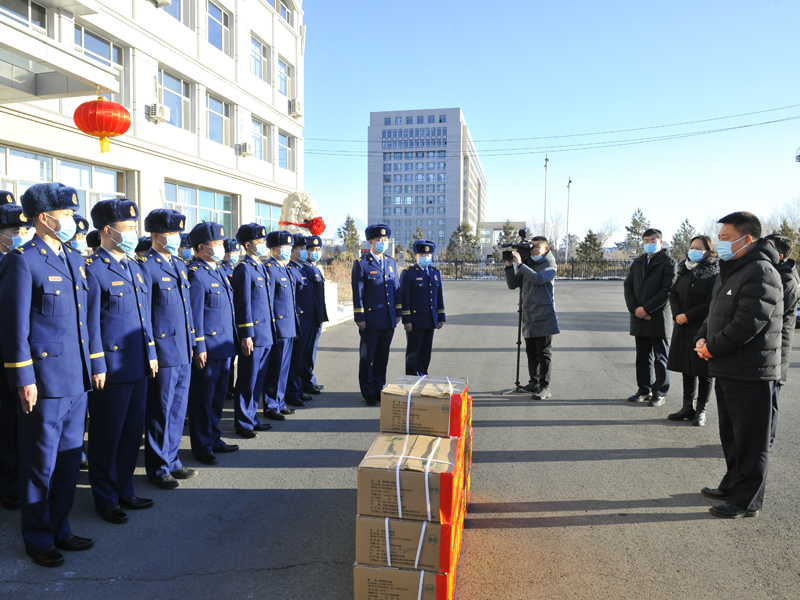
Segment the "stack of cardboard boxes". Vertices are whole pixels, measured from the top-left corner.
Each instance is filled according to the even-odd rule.
[[[356,531],[355,600],[451,600],[454,594],[456,567],[461,547],[464,518],[469,500],[472,448],[472,402],[466,379],[426,376],[396,378],[383,389],[381,401],[380,432],[358,468],[358,481]]]

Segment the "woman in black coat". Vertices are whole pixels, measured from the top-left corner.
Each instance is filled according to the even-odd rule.
[[[701,235],[692,238],[687,259],[677,265],[677,278],[671,289],[669,300],[675,323],[667,366],[668,370],[683,373],[683,406],[679,411],[668,416],[670,420],[693,420],[695,425],[704,426],[706,421],[705,409],[710,397],[713,382],[708,372],[708,363],[696,354],[694,338],[708,314],[713,291],[719,272],[719,262],[713,249],[712,242],[708,236]],[[696,410],[693,404],[697,398]]]

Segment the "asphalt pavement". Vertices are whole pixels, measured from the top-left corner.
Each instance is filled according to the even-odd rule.
[[[517,296],[501,282],[444,282],[448,323],[435,337],[431,374],[468,377],[475,404],[473,485],[455,596],[460,600],[510,599],[800,599],[800,548],[797,507],[800,454],[798,439],[800,369],[783,390],[778,437],[773,452],[764,510],[759,518],[733,521],[714,519],[698,489],[716,485],[724,472],[714,403],[710,405],[708,425],[702,428],[665,419],[680,406],[680,376],[674,378],[666,406],[655,408],[623,400],[635,390],[633,340],[628,336],[621,282],[556,282],[556,300],[562,331],[554,340],[552,399],[535,402],[526,395],[502,393],[515,385]],[[96,517],[85,472],[81,474],[71,520],[74,533],[93,538],[97,545],[88,552],[67,554],[64,568],[37,568],[25,555],[19,531],[19,513],[0,509],[0,598],[38,600],[51,593],[59,598],[170,599],[351,599],[355,548],[356,467],[377,433],[379,409],[362,404],[357,384],[358,340],[356,325],[348,322],[325,330],[320,341],[317,374],[326,391],[293,416],[251,441],[233,435],[231,403],[226,404],[223,425],[229,442],[242,446],[238,453],[219,456],[219,465],[207,468],[192,458],[186,437],[180,454],[186,465],[200,470],[200,475],[167,492],[146,483],[143,467],[136,470],[137,495],[156,499],[152,510],[129,511],[130,522],[115,527]],[[398,331],[392,345],[389,376],[403,374],[404,334]]]

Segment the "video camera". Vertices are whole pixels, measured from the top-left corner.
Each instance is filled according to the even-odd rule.
[[[532,248],[532,244],[527,241],[527,229],[520,229],[518,235],[521,241],[517,243],[506,243],[501,245],[502,248],[510,248],[513,250],[503,250],[502,255],[502,261],[513,261],[512,251],[525,251],[530,252]]]

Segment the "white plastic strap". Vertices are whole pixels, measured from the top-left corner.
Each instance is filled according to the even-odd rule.
[[[447,464],[455,467],[455,464],[449,461],[445,460],[431,459],[423,457],[419,457],[408,455],[403,457],[409,460],[417,460],[426,462],[435,463]],[[366,456],[364,460],[374,458],[397,458],[396,455],[370,455]],[[439,438],[442,439],[447,439],[445,438]]]
[[[386,517],[385,522],[385,538],[386,542],[387,560],[388,566],[390,567],[392,566],[391,562],[390,547],[389,524],[389,517]]]
[[[429,479],[429,471],[430,463],[433,462],[433,459],[429,459],[426,465],[425,470],[425,487],[426,493],[427,513],[427,517],[430,522],[431,519],[431,506],[430,502]],[[437,438],[433,448],[430,454],[432,458],[435,454],[439,444],[442,438]]]
[[[400,471],[402,463],[406,450],[408,442],[408,434],[404,438],[404,445],[401,454],[398,459],[396,470],[396,488],[398,507],[398,513],[400,520],[403,517],[402,512],[401,498],[400,477]]]
[[[410,433],[410,410],[412,394],[421,381],[428,376],[424,375],[411,387],[407,397],[406,426],[406,434]]]
[[[415,560],[414,569],[418,568],[419,559],[420,559],[421,550],[425,536],[427,521],[423,521],[423,524],[420,537],[417,551]]]
[[[416,600],[420,600],[422,599],[422,595],[424,580],[424,576],[425,572],[426,571],[422,570],[420,576],[420,580],[418,594],[418,599]]]

